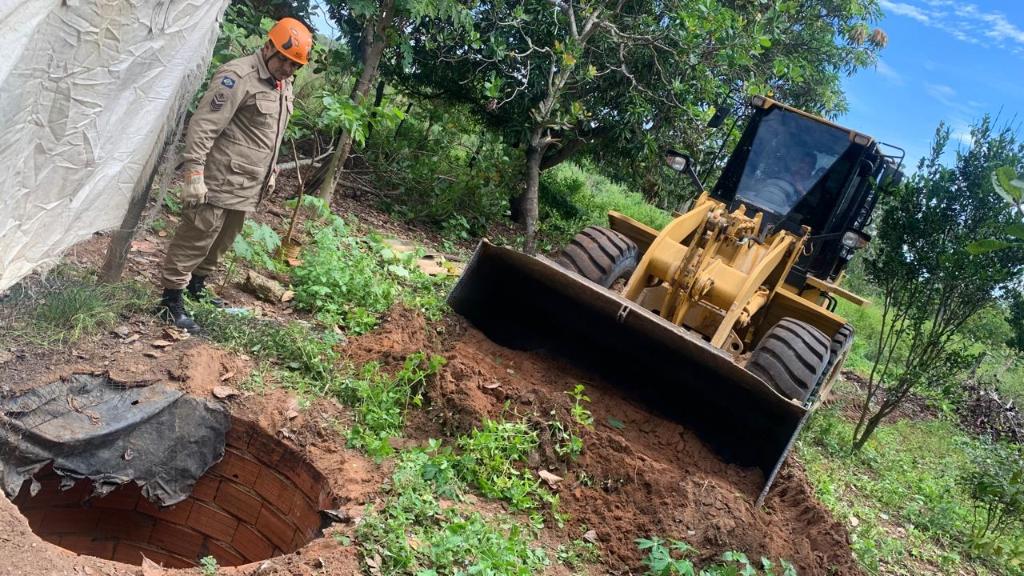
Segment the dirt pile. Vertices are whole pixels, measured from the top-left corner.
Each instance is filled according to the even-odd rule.
[[[482,418],[525,417],[533,419],[540,430],[552,419],[568,422],[573,399],[566,393],[579,383],[585,384],[595,427],[582,433],[586,450],[576,462],[564,462],[555,455],[550,438],[543,438],[536,464],[553,470],[566,479],[559,484],[562,511],[571,514],[568,530],[576,538],[582,525],[597,532],[608,568],[618,571],[638,568],[642,558],[633,539],[654,536],[684,540],[700,549],[704,561],[732,549],[792,562],[802,574],[861,574],[851,554],[846,530],[816,501],[800,467],[791,461],[777,480],[764,509],[755,510],[753,504],[764,481],[761,471],[728,465],[711,452],[692,432],[632,401],[626,393],[559,359],[540,353],[519,352],[500,347],[470,327],[457,334],[444,353],[449,362],[429,393],[431,408],[449,433],[464,432],[476,426]]]

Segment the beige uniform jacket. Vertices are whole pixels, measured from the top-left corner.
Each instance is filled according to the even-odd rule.
[[[293,106],[292,79],[279,83],[271,76],[259,52],[229,62],[217,70],[191,119],[186,137],[184,157],[186,172],[203,171],[210,204],[226,209],[252,211],[263,198]]]

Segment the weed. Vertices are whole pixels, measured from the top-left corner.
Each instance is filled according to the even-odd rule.
[[[937,566],[945,573],[962,572],[964,563],[975,553],[969,546],[973,509],[960,471],[972,469],[972,455],[985,452],[985,444],[969,436],[949,421],[902,421],[880,427],[877,435],[859,455],[849,455],[848,448],[852,426],[836,409],[824,409],[815,414],[798,443],[798,450],[819,499],[839,518],[857,518],[856,525],[850,527],[852,548],[859,562],[871,573],[889,572],[906,565],[911,558]],[[998,572],[1012,574],[1015,570],[994,555],[985,561],[1000,564]]]
[[[576,539],[567,544],[560,544],[557,549],[556,554],[556,559],[564,565],[572,569],[578,569],[586,564],[599,562],[600,554],[597,546],[593,543],[583,539]]]
[[[150,226],[151,230],[158,233],[167,230],[167,222],[162,218],[158,217],[151,222]]]
[[[631,191],[586,167],[567,162],[542,172],[540,199],[542,204],[541,233],[544,237],[545,250],[563,247],[578,232],[588,225],[608,226],[607,213],[612,209],[658,229],[663,227],[672,219],[670,214],[648,203],[642,195]]]
[[[285,383],[301,392],[321,395],[336,391],[344,383],[336,368],[341,357],[334,348],[339,337],[331,331],[317,333],[308,324],[293,322],[285,324],[271,320],[254,318],[250,315],[228,313],[209,304],[200,302],[192,304],[192,312],[209,337],[213,340],[276,364],[282,371],[278,373]]]
[[[219,568],[216,558],[208,555],[200,559],[200,565],[203,576],[215,576]]]
[[[557,515],[557,496],[542,487],[529,471],[525,471],[519,468],[539,445],[538,435],[524,422],[495,421],[487,418],[479,428],[458,440],[461,455],[457,462],[460,475],[465,481],[480,489],[484,496],[506,500],[514,510],[537,511],[544,502],[550,505]],[[536,514],[531,517],[535,525],[542,525],[542,519]]]
[[[657,537],[650,538],[640,538],[635,541],[641,551],[648,551],[642,563],[649,569],[645,574],[649,576],[697,576],[696,568],[688,557],[696,550],[685,542],[675,540],[665,541]],[[706,567],[699,572],[699,576],[757,576],[761,574],[768,576],[798,576],[795,568],[787,560],[780,560],[778,566],[768,558],[761,557],[759,571],[744,553],[735,551],[727,551],[722,556],[723,564],[717,564]]]
[[[164,196],[164,205],[168,213],[173,215],[180,216],[182,212],[182,205],[178,197],[178,193],[181,191],[179,186],[168,191]]]
[[[234,275],[235,270],[239,262],[245,262],[257,269],[273,271],[280,271],[281,265],[275,258],[275,254],[281,244],[280,236],[272,228],[265,224],[247,220],[244,224],[241,234],[235,237],[231,252],[225,257],[227,270],[224,276],[224,283],[230,282]]]
[[[419,408],[422,401],[422,388],[427,378],[435,374],[445,362],[444,357],[427,355],[421,352],[410,355],[405,361],[401,370],[393,377],[383,374],[376,363],[366,363],[358,377],[350,380],[343,388],[342,399],[356,408],[356,422],[348,433],[349,441],[354,447],[362,449],[372,456],[379,458],[392,454],[392,450],[388,440],[402,431],[404,424],[404,415],[410,404]]]
[[[652,576],[678,576],[687,575],[692,576],[696,573],[693,563],[686,556],[692,552],[693,548],[684,542],[673,540],[666,542],[655,536],[650,538],[639,538],[635,540],[639,549],[648,553],[641,563],[648,568],[646,574]]]
[[[345,223],[337,216],[327,215],[326,222],[313,231],[313,242],[303,250],[303,263],[294,269],[292,277],[295,288],[295,300],[297,307],[314,312],[319,320],[328,324],[340,324],[350,333],[361,334],[375,327],[380,316],[400,298],[411,306],[421,309],[432,319],[439,319],[444,308],[439,288],[443,289],[445,281],[433,279],[419,271],[414,264],[415,253],[399,254],[377,236],[361,237],[351,235]]]
[[[1018,541],[1019,529],[1024,523],[1024,460],[1019,449],[1006,445],[996,443],[982,448],[973,457],[973,466],[962,475],[962,482],[970,498],[973,512],[969,540],[972,551],[979,554],[1004,558],[1009,564],[1016,565],[1024,564],[1024,545],[1013,546],[1012,542]]]
[[[542,549],[532,544],[532,538],[520,524],[504,516],[488,517],[476,511],[469,511],[461,501],[464,487],[454,473],[451,452],[441,449],[439,441],[431,441],[427,449],[403,451],[398,457],[390,485],[385,487],[386,500],[379,509],[371,508],[356,529],[364,561],[371,572],[385,574],[447,575],[466,574],[501,574],[526,576],[540,572],[548,561]]]
[[[585,387],[581,384],[577,384],[573,390],[566,392],[574,401],[570,409],[572,423],[564,424],[555,417],[556,413],[552,411],[552,418],[548,423],[548,427],[554,441],[555,451],[561,456],[574,460],[581,455],[584,447],[582,438],[578,435],[580,427],[591,429],[593,425],[593,417],[590,411],[585,407],[584,403],[590,403],[590,398],[584,394]]]

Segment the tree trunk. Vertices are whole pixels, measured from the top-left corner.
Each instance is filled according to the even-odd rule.
[[[353,103],[358,105],[368,94],[378,71],[381,58],[386,45],[386,32],[391,24],[394,0],[385,0],[378,13],[364,24],[361,43],[360,58],[362,70],[350,96]],[[319,197],[329,205],[352,147],[352,135],[343,130],[338,145],[329,165],[326,177],[319,190]]]
[[[859,452],[870,438],[878,426],[888,413],[881,410],[870,417],[861,432],[860,436],[854,436],[852,450],[855,452]]]
[[[539,190],[540,167],[544,152],[544,148],[537,144],[540,135],[532,139],[532,141],[526,152],[527,170],[527,177],[526,188],[522,200],[522,224],[525,230],[524,251],[529,254],[536,254],[536,237],[539,212],[538,198]]]
[[[373,111],[371,112],[370,119],[367,129],[367,139],[370,139],[373,133],[374,123],[378,116],[377,111],[380,107],[382,103],[385,91],[386,85],[385,81],[382,79],[378,81],[373,106]]]

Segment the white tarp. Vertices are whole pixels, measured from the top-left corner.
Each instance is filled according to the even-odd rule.
[[[207,65],[228,0],[101,0],[94,2],[71,0],[0,0],[0,35],[4,52],[0,65],[0,291],[8,287],[37,267],[54,262],[63,250],[99,231],[119,226],[138,181],[144,181],[182,103],[190,100]]]

